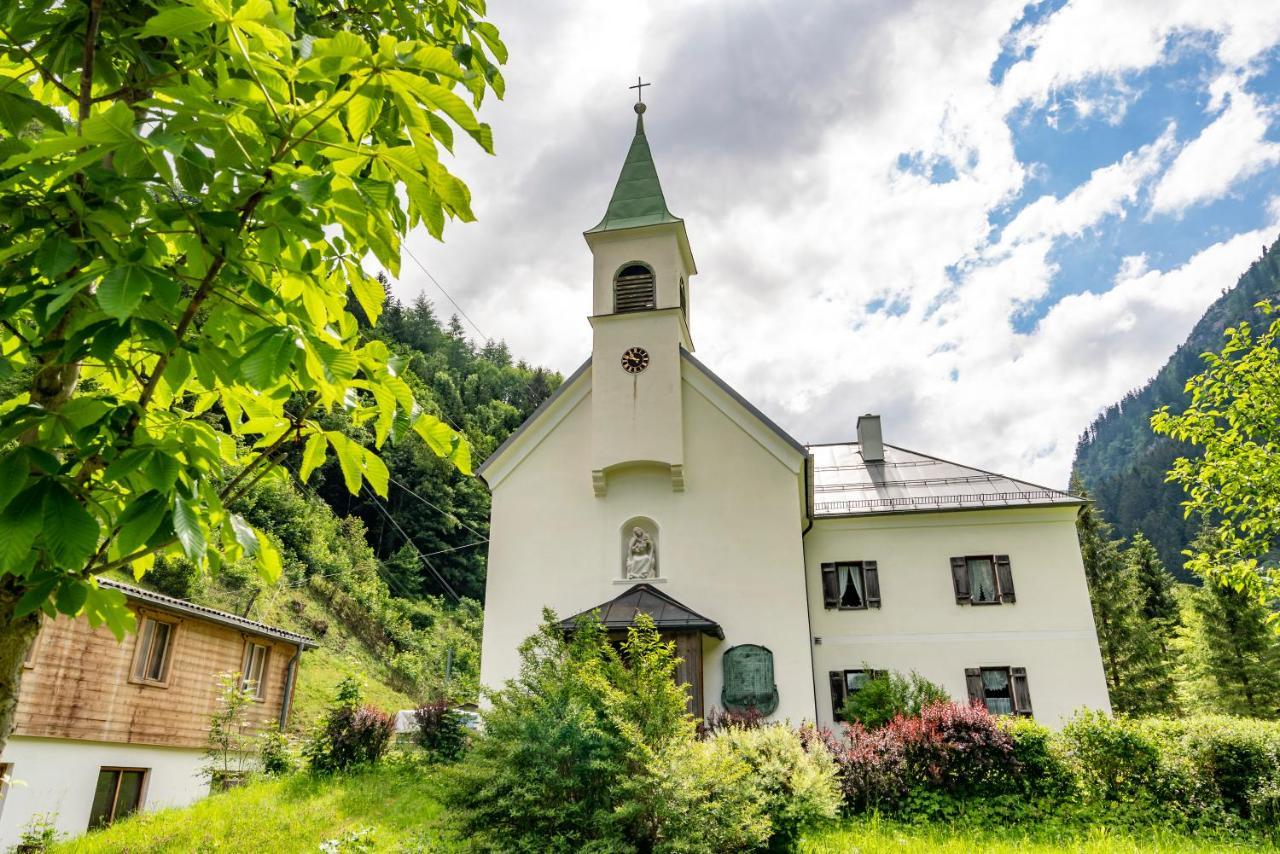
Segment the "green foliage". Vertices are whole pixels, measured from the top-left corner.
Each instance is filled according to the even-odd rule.
[[[635,796],[645,799],[652,824],[658,831],[653,851],[686,854],[718,854],[722,852],[751,850],[764,846],[770,839],[773,824],[765,811],[764,799],[747,763],[718,739],[670,745],[657,756],[650,779],[651,789],[635,791]]]
[[[159,551],[198,564],[253,556],[267,578],[281,571],[274,545],[231,509],[238,498],[271,472],[283,447],[306,440],[310,466],[333,450],[348,489],[387,494],[387,468],[375,451],[323,427],[316,416],[340,409],[352,423],[374,425],[375,445],[412,433],[464,472],[471,468],[466,439],[417,405],[384,341],[363,341],[348,298],[373,322],[382,310],[383,290],[361,268],[367,256],[397,273],[401,239],[416,225],[440,239],[446,218],[472,219],[469,191],[439,157],[453,148],[455,128],[492,153],[492,132],[474,116],[487,90],[502,95],[505,48],[476,0],[421,3],[411,11],[394,0],[370,0],[336,15],[323,0],[205,0],[194,6],[172,0],[11,4],[0,15],[0,72],[5,78],[0,177],[5,189],[0,245],[0,380],[24,373],[31,383],[0,404],[0,572],[20,579],[24,594],[5,625],[36,610],[84,615],[121,636],[133,623],[121,593],[92,585],[91,575],[125,566],[142,575]]]
[[[415,721],[417,728],[414,734],[414,742],[422,748],[432,762],[453,762],[461,757],[468,745],[468,732],[463,715],[449,706],[447,701],[441,700],[423,705],[415,710]]]
[[[205,584],[205,575],[196,564],[182,557],[170,557],[159,555],[146,577],[147,585],[160,592],[180,599],[189,600],[197,598],[203,591]]]
[[[798,735],[788,727],[776,724],[753,728],[727,728],[713,735],[706,743],[744,762],[748,770],[743,782],[768,819],[773,844],[784,847],[794,844],[802,834],[836,817],[841,801],[835,760],[821,745],[805,746]]]
[[[1144,616],[1150,594],[1139,577],[1137,556],[1123,554],[1120,541],[1112,539],[1112,530],[1095,505],[1083,506],[1077,519],[1077,530],[1110,700],[1115,711],[1133,714],[1149,714],[1167,711],[1175,697],[1172,666],[1160,626]],[[1078,483],[1074,489],[1084,492]]]
[[[944,689],[914,671],[906,676],[896,672],[890,672],[878,675],[864,683],[860,689],[849,696],[841,710],[841,719],[850,722],[856,721],[869,729],[881,727],[898,715],[918,715],[925,706],[942,702],[948,702],[951,698]]]
[[[253,692],[244,687],[241,673],[222,673],[218,678],[219,695],[215,709],[211,716],[206,752],[207,764],[202,771],[215,789],[225,791],[243,782],[251,768],[254,740],[248,713],[255,700]]]
[[[1177,506],[1187,497],[1179,483],[1167,481],[1167,473],[1177,458],[1198,456],[1197,447],[1150,431],[1149,415],[1165,405],[1179,411],[1187,404],[1186,382],[1204,368],[1200,354],[1220,346],[1224,329],[1244,321],[1258,321],[1262,316],[1254,305],[1263,299],[1274,299],[1280,288],[1280,240],[1264,252],[1205,312],[1186,339],[1152,380],[1107,409],[1087,428],[1078,445],[1072,472],[1085,484],[1107,518],[1117,526],[1118,533],[1127,538],[1142,530],[1152,541],[1165,565],[1184,582],[1195,577],[1182,568],[1183,551],[1199,532],[1200,519],[1182,515]]]
[[[1248,321],[1226,329],[1222,351],[1203,353],[1204,370],[1186,382],[1190,400],[1184,412],[1175,414],[1165,405],[1150,418],[1153,431],[1195,446],[1200,455],[1178,458],[1169,472],[1169,479],[1186,489],[1185,515],[1206,521],[1206,530],[1186,565],[1207,581],[1244,590],[1264,606],[1280,598],[1280,585],[1263,562],[1280,540],[1280,417],[1280,401],[1274,393],[1280,382],[1280,317],[1256,333]],[[1275,311],[1268,301],[1256,306],[1265,318]]]
[[[1173,643],[1179,654],[1179,685],[1186,707],[1269,719],[1280,716],[1280,636],[1274,631],[1271,613],[1246,592],[1211,582],[1203,588],[1187,588],[1182,594],[1183,602],[1182,620]]]
[[[51,850],[60,835],[56,829],[57,813],[35,813],[23,828],[18,841],[10,850],[10,854],[42,854]]]
[[[279,728],[277,724],[264,729],[258,736],[257,744],[259,768],[265,774],[271,776],[279,776],[291,773],[296,769],[296,763],[292,754],[288,738]]]
[[[309,770],[316,773],[344,772],[377,763],[389,746],[394,730],[394,718],[375,707],[362,704],[362,692],[358,682],[348,679],[340,683],[333,703],[325,716],[316,727],[303,749]]]

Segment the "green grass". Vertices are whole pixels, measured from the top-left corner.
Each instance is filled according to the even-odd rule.
[[[432,792],[436,784],[431,774],[409,765],[386,764],[376,769],[347,777],[317,778],[303,773],[282,779],[262,781],[210,797],[190,807],[134,816],[103,830],[55,846],[55,852],[97,852],[119,854],[169,852],[318,852],[321,842],[371,827],[372,851],[440,851],[438,822],[442,809]]]
[[[345,849],[393,852],[456,851],[442,827],[435,775],[413,763],[393,760],[377,768],[347,777],[315,778],[303,773],[283,779],[261,781],[208,798],[190,807],[135,816],[106,829],[56,846],[55,852],[130,854],[161,852],[318,852],[321,842],[368,830],[370,847]],[[800,847],[801,854],[909,854],[924,852],[947,854],[1047,854],[1064,851],[1085,854],[1182,854],[1276,851],[1266,843],[1190,837],[1168,830],[1155,829],[1130,832],[1115,828],[1036,830],[1021,828],[984,833],[968,828],[908,825],[873,817],[848,821],[838,826],[806,837]]]
[[[983,832],[967,828],[909,825],[873,817],[848,821],[839,827],[807,836],[800,847],[801,854],[911,854],[915,852],[937,852],[941,854],[1047,854],[1061,852],[1084,854],[1205,854],[1209,852],[1274,852],[1277,848],[1260,840],[1250,842],[1213,838],[1198,838],[1166,829],[1145,829],[1135,832],[1118,828],[1060,829],[1049,831],[1030,829],[1026,827]]]

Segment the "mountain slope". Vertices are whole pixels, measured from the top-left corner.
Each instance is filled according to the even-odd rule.
[[[1177,411],[1185,406],[1185,381],[1202,370],[1201,353],[1221,349],[1223,329],[1245,320],[1258,321],[1259,315],[1254,306],[1259,300],[1280,298],[1280,238],[1249,267],[1236,284],[1210,306],[1183,343],[1151,381],[1103,411],[1080,438],[1072,471],[1083,483],[1118,533],[1127,538],[1140,530],[1155,544],[1165,565],[1184,580],[1190,579],[1182,569],[1182,551],[1195,535],[1196,519],[1183,519],[1181,487],[1164,482],[1165,474],[1175,459],[1194,450],[1152,432],[1148,422],[1153,411],[1167,404]]]

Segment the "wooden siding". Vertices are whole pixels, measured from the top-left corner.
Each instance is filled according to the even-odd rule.
[[[247,639],[270,648],[264,679],[264,700],[253,704],[249,718],[257,727],[278,721],[285,692],[287,665],[298,649],[294,644],[261,637],[187,615],[178,615],[131,602],[141,630],[143,616],[152,616],[175,625],[165,686],[145,684],[131,680],[131,670],[140,635],[132,633],[119,643],[106,627],[91,628],[87,620],[62,617],[45,621],[37,639],[34,660],[23,672],[14,733],[20,735],[182,747],[205,747],[210,718],[217,704],[219,674],[241,670]]]

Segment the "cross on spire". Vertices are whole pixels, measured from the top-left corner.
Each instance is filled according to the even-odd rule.
[[[651,84],[642,82],[642,78],[638,76],[636,85],[630,86],[627,88],[637,90],[637,96],[638,100],[637,103],[643,103],[642,92],[642,87],[653,85]]]

